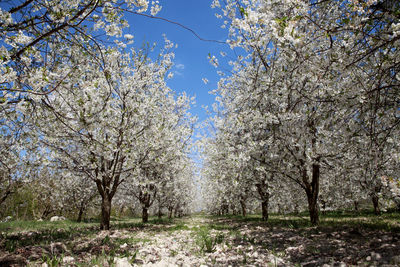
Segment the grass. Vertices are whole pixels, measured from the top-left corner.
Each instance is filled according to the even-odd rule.
[[[381,230],[400,233],[400,212],[395,212],[395,211],[383,213],[382,215],[376,215],[369,211],[363,211],[356,213],[349,211],[336,211],[332,212],[328,212],[325,214],[320,214],[320,224],[316,227],[336,227],[341,228],[345,227],[362,228],[373,230]],[[312,227],[306,212],[296,214],[289,214],[283,215],[274,213],[270,214],[267,222],[261,220],[261,216],[257,214],[252,214],[245,217],[238,215],[216,216],[211,216],[216,222],[212,229],[221,230],[227,230],[234,229],[235,226],[230,223],[232,221],[243,223],[254,223],[267,226],[273,229],[275,227],[281,227],[293,229],[299,229]]]
[[[13,252],[19,247],[34,245],[47,245],[54,242],[69,240],[76,238],[78,236],[86,236],[94,233],[98,231],[97,228],[89,227],[91,228],[78,228],[56,229],[52,228],[39,231],[35,232],[30,232],[29,234],[23,235],[19,233],[5,233],[1,235],[3,241],[0,245],[10,252]]]
[[[224,235],[221,233],[216,234],[215,236],[210,233],[210,231],[204,229],[200,229],[197,233],[196,243],[198,246],[201,252],[208,253],[214,252],[216,248],[216,245],[221,244],[224,240]]]
[[[53,242],[63,242],[74,239],[79,236],[88,236],[97,233],[99,228],[99,223],[95,222],[78,222],[67,220],[54,222],[46,221],[12,221],[0,223],[0,247],[10,252],[14,252],[17,248],[26,246],[37,245],[47,245]],[[128,219],[118,219],[118,221],[112,221],[111,226],[111,230],[120,229],[143,228],[147,225],[142,223],[140,218],[130,218]],[[155,217],[149,219],[148,225],[156,225],[160,224],[164,225],[172,223],[172,220],[166,219],[161,220]],[[184,225],[178,226],[183,229]]]
[[[378,216],[369,211],[363,211],[356,214],[348,211],[338,211],[320,214],[320,224],[315,227],[310,224],[307,213],[282,215],[278,214],[270,214],[267,222],[261,220],[261,215],[235,216],[201,216],[212,219],[210,223],[206,223],[192,228],[186,224],[192,219],[177,219],[171,220],[166,218],[160,219],[152,216],[147,224],[143,224],[140,218],[122,218],[112,221],[111,229],[131,229],[138,230],[145,229],[152,232],[159,232],[164,231],[172,233],[176,231],[189,230],[193,232],[196,245],[201,253],[209,253],[215,251],[217,245],[228,241],[227,235],[235,236],[235,241],[253,245],[258,245],[254,237],[241,234],[237,228],[246,224],[257,225],[270,230],[279,229],[296,229],[298,235],[308,234],[312,231],[330,231],[338,229],[356,229],[379,230],[396,233],[400,233],[400,212],[388,212]],[[20,247],[35,245],[48,245],[53,242],[62,242],[67,243],[79,237],[87,237],[98,233],[99,226],[98,222],[84,222],[78,223],[74,221],[67,220],[58,222],[40,221],[13,221],[0,223],[0,248],[13,253]],[[105,237],[102,244],[117,248],[124,244],[132,245],[148,243],[151,239],[142,239],[134,237],[124,238],[113,238]],[[57,262],[60,258],[47,258],[45,262]],[[307,248],[312,252],[313,248]],[[175,254],[175,250],[170,253]]]
[[[92,223],[80,222],[80,223],[73,221],[67,220],[62,221],[58,221],[54,222],[46,221],[12,221],[0,223],[0,232],[5,233],[21,232],[28,231],[54,230],[59,229],[77,228],[98,227],[99,223]]]
[[[98,228],[100,222],[97,220],[91,220],[88,222],[78,222],[70,220],[66,220],[62,221],[58,221],[54,222],[46,221],[18,221],[0,222],[0,233],[9,233],[31,231],[36,231],[56,229],[65,229],[72,228],[76,229],[81,228]],[[146,225],[168,225],[174,223],[174,219],[162,218],[161,219],[155,216],[149,218],[149,223],[142,223],[140,218],[122,218],[112,217],[111,224],[111,229],[121,229],[137,227],[141,228]]]
[[[150,239],[142,238],[131,237],[127,238],[117,238],[112,240],[112,243],[119,244],[117,245],[122,245],[126,243],[128,245],[134,245],[140,243],[144,243],[151,242],[151,240]]]
[[[225,235],[222,233],[212,233],[213,228],[214,224],[207,224],[194,228],[192,228],[193,234],[195,237],[195,242],[198,247],[200,252],[203,253],[210,253],[215,251],[217,245],[221,244],[223,243],[225,239]]]

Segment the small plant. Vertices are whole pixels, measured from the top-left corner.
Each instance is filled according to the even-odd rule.
[[[93,265],[102,266],[106,265],[110,266],[114,266],[114,259],[115,253],[111,253],[110,255],[107,255],[103,248],[103,250],[101,254],[91,259],[89,266],[95,266]]]
[[[196,242],[200,248],[200,252],[210,253],[214,251],[215,251],[215,247],[217,244],[221,244],[224,240],[224,235],[220,233],[213,237],[208,230],[204,229],[203,229],[198,232],[198,234]]]
[[[243,236],[243,241],[246,242],[251,243],[249,244],[255,245],[255,237],[247,236],[245,233]]]
[[[61,266],[61,265],[63,261],[64,256],[63,255],[59,256],[55,255],[50,256],[46,254],[45,253],[42,257],[43,264],[44,263],[45,263],[50,267],[54,267]]]
[[[138,251],[139,250],[135,250],[135,252],[129,257],[128,258],[129,263],[134,264],[134,263],[136,260],[137,255]]]
[[[6,240],[5,245],[5,250],[11,252],[11,253],[15,251],[18,246],[19,243],[18,240],[10,239],[11,240]]]
[[[170,256],[172,257],[174,257],[179,253],[175,250],[170,250]]]
[[[103,244],[101,245],[109,245],[107,246],[111,245],[111,241],[109,235],[105,236],[101,243]]]

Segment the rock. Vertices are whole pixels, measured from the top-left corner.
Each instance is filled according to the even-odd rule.
[[[362,234],[359,230],[358,228],[354,228],[349,231],[349,232],[351,235],[362,236]]]
[[[62,216],[54,216],[52,217],[51,217],[50,221],[53,222],[57,221],[61,221],[66,220],[66,218]]]
[[[40,259],[41,257],[41,256],[35,253],[33,253],[29,256],[29,260],[32,261],[36,261]]]
[[[382,258],[380,254],[379,253],[371,252],[371,258],[376,261],[381,259]]]
[[[41,222],[44,220],[41,218],[36,221]]]
[[[46,263],[44,263],[40,266],[43,267],[48,267],[48,264]]]
[[[67,248],[66,248],[65,244],[64,244],[60,242],[55,242],[57,243],[51,243],[50,246],[50,250],[51,254],[55,255],[59,254],[63,254],[63,253],[67,252]]]
[[[8,216],[6,217],[1,221],[3,222],[7,222],[12,220],[12,216]]]
[[[0,266],[25,266],[26,264],[26,259],[19,255],[7,255],[0,258]]]
[[[400,265],[400,255],[395,255],[397,256],[393,256],[391,259],[391,262],[396,265]]]
[[[66,264],[70,263],[72,263],[76,260],[72,257],[70,256],[65,256],[63,259],[63,263],[68,263]]]
[[[122,258],[116,258],[114,259],[115,267],[129,267],[133,266],[131,265],[126,257]]]

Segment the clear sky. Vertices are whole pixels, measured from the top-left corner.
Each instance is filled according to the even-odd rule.
[[[130,25],[129,29],[124,30],[124,34],[127,33],[134,35],[134,46],[140,47],[144,41],[151,43],[156,42],[157,46],[155,52],[159,49],[163,47],[164,43],[163,33],[167,38],[179,46],[174,50],[175,56],[174,77],[168,81],[169,87],[178,92],[186,91],[188,95],[196,97],[196,105],[191,109],[191,113],[199,117],[199,121],[203,121],[207,116],[202,106],[211,106],[214,101],[214,96],[209,94],[209,91],[216,89],[219,78],[217,74],[217,69],[211,65],[208,58],[208,54],[219,56],[220,51],[229,49],[228,45],[218,43],[201,41],[189,31],[181,27],[164,21],[131,14],[125,14],[128,20]],[[180,23],[191,29],[204,39],[210,39],[222,41],[226,41],[227,37],[227,30],[221,28],[222,20],[216,18],[215,13],[220,10],[210,8],[211,0],[164,0],[160,2],[162,9],[156,16]],[[207,78],[210,82],[206,85],[201,78]]]

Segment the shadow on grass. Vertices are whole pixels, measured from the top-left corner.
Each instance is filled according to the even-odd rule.
[[[99,233],[99,222],[94,223],[93,219],[88,222],[80,222],[68,221],[53,222],[45,221],[16,221],[0,224],[0,250],[4,250],[12,252],[21,247],[37,245],[48,245],[54,242],[64,242],[71,241],[79,237]],[[149,228],[152,230],[161,231],[163,227],[156,228],[155,226],[161,225],[164,226],[173,224],[175,220],[163,218],[161,219],[158,218],[150,219],[148,223],[142,223],[137,218],[131,219],[121,219],[117,220],[113,219],[110,226],[110,231],[116,230],[129,229],[135,231],[139,229]],[[181,224],[173,226],[169,230],[178,230],[183,229],[188,226]]]
[[[368,211],[364,211],[356,214],[349,212],[328,212],[325,214],[320,214],[320,222],[318,227],[333,227],[338,228],[345,227],[360,228],[374,230],[381,230],[396,233],[400,233],[400,212],[388,212],[380,215],[376,215]],[[218,226],[215,229],[219,227],[224,227],[223,225],[230,224],[230,222],[236,222],[256,224],[261,226],[276,227],[285,227],[295,229],[306,228],[312,226],[309,220],[307,213],[303,213],[299,214],[290,214],[284,215],[274,214],[270,214],[268,221],[263,221],[260,215],[250,215],[245,217],[236,215],[220,216],[209,216]],[[231,225],[226,227],[226,229],[234,227]]]
[[[89,226],[91,227],[80,228],[58,229],[49,229],[45,230],[35,231],[20,233],[2,233],[1,236],[0,249],[5,250],[10,252],[14,252],[17,248],[21,247],[37,245],[47,245],[54,242],[64,242],[67,240],[71,240],[79,236],[87,235],[95,233],[98,231],[98,226]]]
[[[374,266],[387,264],[394,266],[400,266],[400,232],[399,213],[389,213],[378,216],[366,212],[357,215],[339,214],[329,213],[321,216],[321,223],[317,226],[312,226],[306,216],[294,215],[285,215],[271,214],[267,222],[261,220],[261,216],[251,215],[247,217],[237,216],[214,216],[209,228],[230,230],[231,240],[231,247],[241,248],[243,256],[246,252],[246,248],[252,246],[256,247],[259,254],[268,253],[284,259],[289,265],[312,266],[333,265],[340,262],[350,265],[370,265]],[[241,262],[227,262],[232,265],[239,264]]]

